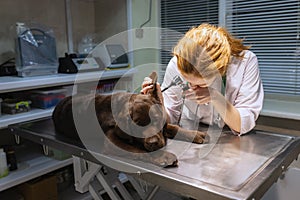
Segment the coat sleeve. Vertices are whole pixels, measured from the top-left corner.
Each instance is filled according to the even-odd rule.
[[[175,124],[179,122],[178,121],[181,111],[181,108],[183,103],[182,96],[182,91],[180,87],[178,86],[172,86],[167,90],[163,93],[164,103],[167,112],[170,118],[171,122],[171,123]],[[170,61],[166,69],[164,80],[161,87],[163,89],[168,86],[176,75],[180,76],[180,74],[177,68],[177,61],[176,57],[173,57]]]
[[[241,119],[241,130],[240,135],[248,132],[254,128],[256,124],[256,121],[258,117],[263,105],[264,93],[262,83],[260,77],[257,57],[251,52],[248,58],[245,63],[245,70],[244,70],[242,83],[234,103],[235,108],[239,111]]]

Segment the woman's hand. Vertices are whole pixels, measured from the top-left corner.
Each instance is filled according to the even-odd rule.
[[[142,88],[140,92],[142,94],[147,94],[149,90],[153,88],[153,82],[151,78],[147,77],[145,77],[143,82],[142,84]]]
[[[145,77],[143,82],[142,85],[141,94],[147,94],[149,90],[153,89],[153,82],[151,78],[147,77]],[[159,83],[156,83],[157,94],[162,104],[163,106],[164,104],[163,97],[162,95],[161,88]]]
[[[184,92],[186,98],[192,100],[193,100],[199,104],[206,104],[210,102],[216,110],[227,125],[233,130],[239,133],[241,130],[241,120],[239,112],[231,103],[227,101],[223,95],[218,91],[215,89],[208,87],[191,87],[190,89]]]
[[[211,94],[215,91],[211,88],[207,87],[199,87],[195,86],[197,87],[192,87],[184,92],[185,98],[186,98],[193,101],[197,102],[199,104],[208,104],[213,98],[213,94]]]

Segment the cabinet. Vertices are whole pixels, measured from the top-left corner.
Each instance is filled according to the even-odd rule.
[[[108,82],[111,80],[120,80],[122,88],[116,88],[128,91],[132,91],[132,78],[134,73],[134,69],[119,69],[117,70],[113,70],[94,72],[86,72],[75,74],[60,74],[45,76],[40,76],[24,78],[16,77],[0,77],[0,94],[12,92],[20,92],[33,89],[60,86],[74,86],[76,91],[78,85],[82,85],[92,83],[98,83],[99,80]],[[72,164],[72,158],[66,160],[60,161],[47,157],[42,154],[41,149],[37,149],[26,147],[18,159],[18,170],[12,172],[6,177],[0,179],[0,192],[4,190],[42,175],[63,167]],[[44,117],[51,116],[54,108],[46,109],[37,109],[33,108],[30,112],[15,114],[16,115],[2,114],[0,117],[0,140],[6,130],[7,126],[14,123],[18,123],[30,120],[32,120]]]

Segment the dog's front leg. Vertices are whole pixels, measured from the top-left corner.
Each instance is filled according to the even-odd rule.
[[[161,167],[177,167],[178,165],[178,161],[176,155],[173,155],[175,154],[159,149],[161,150],[159,150],[152,152],[148,152],[148,154],[142,158],[142,160],[149,161],[154,164]]]
[[[195,130],[190,130],[184,129],[178,126],[179,125],[167,124],[166,128],[165,129],[165,136],[171,139],[175,139],[192,142],[195,143],[202,144],[204,141],[206,134],[207,133]]]
[[[172,154],[174,153],[167,152],[163,150],[159,150],[151,152],[145,150],[141,148],[142,147],[138,144],[134,145],[135,144],[129,144],[125,142],[125,141],[121,139],[115,134],[114,130],[109,130],[106,134],[106,136],[104,148],[104,152],[105,154],[129,158],[127,159],[138,160],[148,162],[161,167],[172,167],[177,166],[178,161],[176,155]]]

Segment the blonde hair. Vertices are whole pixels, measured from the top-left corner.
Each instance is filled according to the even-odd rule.
[[[205,23],[191,29],[178,41],[177,45],[173,48],[173,53],[177,58],[177,62],[178,68],[182,74],[193,74],[202,77],[207,76],[214,72],[218,71],[222,76],[226,73],[228,65],[230,61],[231,56],[243,57],[243,50],[247,50],[251,47],[243,45],[243,40],[234,38],[227,30],[221,27],[218,27]]]

